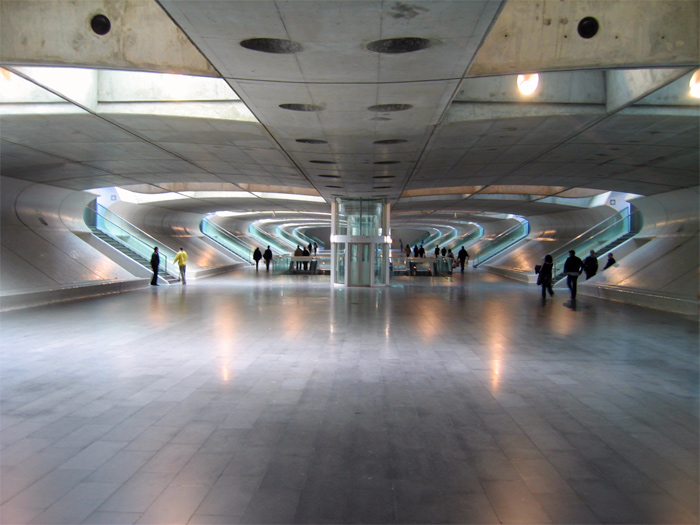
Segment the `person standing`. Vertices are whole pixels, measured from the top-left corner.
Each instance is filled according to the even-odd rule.
[[[592,277],[597,273],[598,269],[598,261],[594,251],[592,249],[589,255],[583,261],[583,269],[586,275],[586,281]]]
[[[435,249],[434,250],[434,256],[435,258],[439,258],[440,256],[440,251],[439,246],[436,245]]]
[[[542,299],[546,299],[546,292],[548,291],[550,296],[554,295],[552,287],[553,259],[551,255],[547,254],[544,259],[544,261],[539,271],[537,282],[542,288]]]
[[[179,251],[176,254],[173,260],[174,263],[177,263],[179,268],[181,281],[184,286],[186,283],[186,265],[188,258],[188,256],[183,247],[179,247]]]
[[[612,266],[616,263],[616,260],[614,258],[612,253],[608,253],[607,257],[608,257],[605,267],[604,266],[603,271]]]
[[[313,244],[313,255],[316,256],[317,254],[318,246],[317,242],[314,241]]]
[[[259,263],[262,258],[262,253],[259,248],[260,247],[256,247],[253,253],[253,258],[255,262],[256,270],[257,272],[258,270]]]
[[[153,271],[153,276],[150,284],[153,286],[158,286],[157,280],[158,278],[158,273],[160,260],[158,247],[154,247],[154,250],[151,259],[150,263]]]
[[[462,273],[464,273],[465,265],[469,257],[469,255],[464,246],[463,245],[458,253],[458,258],[460,262],[461,272]]]
[[[297,245],[297,247],[294,253],[294,257],[300,257],[303,255],[303,251],[299,245]],[[295,266],[296,271],[300,271],[302,267],[302,265],[301,261],[297,260],[296,259]]]
[[[268,244],[267,248],[263,254],[263,258],[265,261],[266,267],[266,271],[269,271],[270,265],[270,263],[273,257],[271,250],[269,245]]]
[[[577,288],[577,280],[583,267],[583,263],[580,258],[576,257],[574,250],[569,250],[569,257],[565,260],[564,271],[567,276],[567,285],[570,290],[572,300],[576,300]]]
[[[407,258],[410,258],[412,253],[410,245],[407,244],[404,251]]]

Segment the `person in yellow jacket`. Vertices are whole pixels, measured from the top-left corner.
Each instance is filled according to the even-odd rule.
[[[173,261],[179,265],[180,274],[182,285],[186,284],[186,265],[188,257],[187,253],[184,251],[183,247],[179,247],[179,250],[174,257]]]

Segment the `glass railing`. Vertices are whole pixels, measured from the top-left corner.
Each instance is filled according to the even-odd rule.
[[[529,232],[529,223],[526,220],[512,227],[498,235],[487,243],[473,258],[473,265],[475,268],[479,265],[501,253],[513,245],[527,236]]]
[[[296,244],[290,249],[290,247],[283,238],[282,241],[278,238],[271,235],[253,223],[251,223],[249,227],[249,232],[252,237],[265,245],[269,245],[273,251],[282,254],[286,254],[294,251]]]
[[[155,246],[159,247],[160,263],[161,268],[168,274],[177,276],[174,266],[169,267],[167,261],[174,258],[176,252],[155,239],[127,221],[93,201],[84,210],[84,220],[86,224],[101,231],[146,260],[150,261]]]
[[[479,226],[469,233],[463,236],[458,238],[452,243],[453,247],[453,251],[458,247],[465,246],[465,249],[471,244],[475,242],[482,237],[484,232],[483,227]]]
[[[429,274],[433,276],[440,275],[451,274],[453,270],[453,259],[445,257],[434,258],[430,257],[423,258],[417,257],[393,256],[390,260],[390,271],[391,275],[407,275],[409,276]]]
[[[200,222],[200,229],[202,233],[247,262],[252,263],[253,257],[254,247],[238,238],[232,233],[219,226],[205,218]]]
[[[574,250],[580,258],[586,257],[592,249],[596,253],[624,235],[641,229],[642,220],[640,212],[636,210],[630,214],[629,209],[624,209],[583,233],[557,249],[551,254],[554,260],[554,276],[563,271],[564,264],[570,250]]]

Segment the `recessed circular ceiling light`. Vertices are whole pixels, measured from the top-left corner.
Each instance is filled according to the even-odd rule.
[[[427,48],[432,45],[432,41],[428,39],[416,37],[400,37],[398,38],[393,38],[377,40],[366,45],[367,49],[378,53],[397,54],[419,51]]]
[[[289,40],[272,38],[252,38],[250,39],[243,40],[239,43],[244,48],[256,51],[278,54],[287,54],[300,52],[304,49],[301,44],[297,42]]]
[[[537,89],[539,81],[539,75],[536,73],[532,74],[518,75],[517,78],[517,86],[519,90],[523,95],[527,96],[533,94],[536,89]]]
[[[385,139],[383,140],[378,140],[373,142],[374,144],[381,145],[388,145],[404,143],[409,142],[405,139]]]
[[[585,39],[589,39],[595,36],[599,29],[599,23],[595,18],[591,17],[585,17],[579,22],[577,30],[580,36]]]
[[[97,35],[103,36],[107,34],[111,29],[111,22],[105,15],[99,14],[93,17],[90,22],[91,28]]]
[[[695,98],[700,98],[700,69],[698,69],[692,76],[689,83],[690,95]]]
[[[326,144],[329,142],[325,140],[315,139],[301,138],[303,139],[296,139],[296,142],[300,143],[309,144]]]
[[[307,112],[322,111],[323,107],[316,105],[311,104],[289,103],[279,104],[279,108],[295,111]]]
[[[402,104],[394,103],[392,104],[380,104],[371,106],[366,109],[376,112],[391,112],[402,111],[410,109],[414,106],[410,104]]]
[[[374,164],[376,165],[380,165],[397,164],[401,162],[402,161],[394,160],[386,160],[384,161],[375,161]]]
[[[335,164],[335,162],[334,161],[322,160],[311,160],[308,162],[312,163],[321,164]]]

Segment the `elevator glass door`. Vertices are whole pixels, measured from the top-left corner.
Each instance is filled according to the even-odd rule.
[[[349,256],[348,260],[349,268],[349,273],[348,286],[370,286],[372,277],[372,269],[370,257],[371,251],[371,243],[349,243]]]

